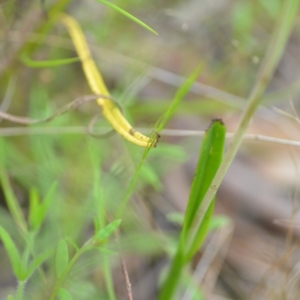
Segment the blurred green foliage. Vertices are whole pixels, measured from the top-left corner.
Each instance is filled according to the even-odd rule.
[[[189,7],[189,1],[162,1],[120,0],[112,2],[146,23],[158,33],[157,37],[112,9],[94,1],[44,1],[44,6],[38,1],[18,1],[8,0],[0,3],[1,53],[0,66],[0,95],[3,100],[8,93],[9,81],[15,81],[13,95],[9,96],[9,112],[38,119],[49,115],[65,104],[89,92],[79,63],[34,69],[23,64],[21,54],[25,52],[34,61],[48,61],[73,57],[75,53],[64,29],[58,23],[50,24],[42,11],[52,12],[53,5],[57,5],[57,11],[67,11],[79,21],[85,32],[95,58],[114,97],[120,100],[127,118],[130,122],[152,128],[156,122],[169,108],[176,91],[181,91],[169,116],[165,114],[164,125],[171,118],[175,122],[186,116],[200,120],[205,127],[211,117],[226,115],[240,110],[252,86],[282,4],[280,0],[234,1],[224,9],[200,18],[181,16],[179,12],[186,7],[188,16],[192,16],[193,9]],[[82,129],[100,109],[91,102],[46,124],[29,126],[26,134],[1,138],[0,154],[2,193],[0,211],[1,239],[6,249],[0,249],[1,256],[10,260],[11,272],[21,281],[14,297],[5,294],[6,299],[47,299],[61,276],[70,267],[63,280],[55,289],[59,299],[118,299],[119,295],[115,293],[114,274],[122,274],[119,262],[120,247],[123,254],[135,255],[147,261],[175,250],[179,235],[176,230],[162,231],[152,218],[158,208],[149,200],[154,195],[160,195],[164,190],[163,178],[188,159],[191,154],[198,150],[198,139],[183,138],[174,142],[163,136],[157,149],[145,154],[143,149],[130,144],[117,135],[105,140],[93,139]],[[196,75],[188,82],[170,79],[172,87],[160,81],[165,67],[172,74],[190,74],[199,63],[203,67],[199,82]],[[227,225],[229,220],[221,217],[212,219],[209,229],[214,230]],[[194,91],[182,102],[194,80],[199,83],[201,92]],[[64,134],[65,127],[79,128],[78,134]],[[16,125],[2,119],[2,127],[18,129]],[[180,226],[183,217],[175,214],[170,220]],[[119,230],[114,217],[121,211],[122,223]],[[183,285],[190,286],[189,276],[184,276]],[[202,90],[207,86],[218,87],[207,93]],[[201,299],[201,293],[194,288],[195,299]],[[108,127],[107,123],[100,121],[98,127]],[[45,132],[34,134],[35,128]],[[36,10],[39,14],[30,16]],[[122,233],[114,237],[118,230]],[[242,97],[237,99],[232,94]]]

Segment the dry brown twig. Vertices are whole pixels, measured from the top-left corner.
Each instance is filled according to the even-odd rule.
[[[121,264],[122,270],[125,280],[127,292],[128,300],[133,300],[131,285],[130,279],[128,273],[125,260],[123,256],[119,241],[119,231],[118,229],[115,233],[115,238],[118,249],[118,250],[120,257]]]

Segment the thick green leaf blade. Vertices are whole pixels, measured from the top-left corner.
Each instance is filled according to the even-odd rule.
[[[225,127],[221,120],[214,120],[210,127],[207,131],[203,141],[197,166],[194,179],[192,185],[183,229],[187,234],[197,215],[197,212],[208,189],[221,163],[224,149],[226,131]],[[187,253],[187,261],[192,257],[202,244],[207,234],[214,207],[214,198],[205,214],[202,222],[198,228],[194,239]]]
[[[8,232],[1,226],[0,227],[0,238],[2,241],[9,257],[10,263],[11,263],[14,274],[20,281],[22,277],[21,264],[22,266],[21,258],[17,249]]]
[[[103,0],[95,0],[97,1],[104,4],[113,9],[117,11],[127,17],[141,26],[151,32],[157,35],[159,34],[149,26],[137,18],[125,11],[119,7],[107,1]]]
[[[226,130],[224,125],[221,120],[213,120],[213,122],[207,131],[203,139],[194,178],[192,184],[188,204],[186,211],[183,229],[187,232],[190,228],[193,223],[195,217],[202,200],[208,189],[217,171],[222,159],[223,151],[225,140],[225,136]]]
[[[187,253],[186,257],[186,261],[188,262],[200,248],[208,232],[210,224],[210,222],[214,210],[215,198],[214,198],[209,206],[208,210],[207,210],[203,219],[200,227],[198,228],[197,233],[193,242],[190,248]]]
[[[68,265],[69,261],[68,247],[67,244],[63,238],[58,244],[55,256],[55,269],[56,277],[59,279],[62,275],[66,269]]]
[[[185,259],[184,250],[184,246],[183,244],[179,242],[178,246],[177,251],[172,261],[172,263],[169,270],[168,271],[168,275],[159,294],[158,299],[159,300],[167,300],[172,299],[172,297],[174,293],[180,279],[184,265]]]
[[[201,244],[208,230],[213,209],[213,203],[212,203],[203,220],[195,238],[190,247],[187,245],[188,235],[197,214],[197,211],[205,194],[211,183],[222,160],[223,149],[225,140],[225,127],[221,120],[214,120],[212,124],[204,136],[200,150],[199,157],[191,190],[188,202],[188,206],[184,217],[183,226],[180,236],[175,257],[173,258],[167,278],[159,294],[158,300],[168,300],[172,299],[178,285],[184,266]]]
[[[94,242],[101,242],[107,239],[119,226],[121,222],[121,219],[117,219],[98,231],[94,236],[93,239]]]
[[[71,295],[66,289],[60,288],[58,291],[57,295],[59,299],[60,300],[73,300],[73,297]]]

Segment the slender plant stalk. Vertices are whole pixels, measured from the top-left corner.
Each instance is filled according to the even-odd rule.
[[[101,168],[98,167],[102,165],[102,157],[99,156],[99,153],[92,151],[91,155],[93,163],[94,173],[94,178],[93,191],[94,195],[95,207],[97,214],[97,219],[99,223],[100,228],[104,228],[106,220],[105,218],[106,214],[106,208],[105,201],[103,193],[103,186],[98,183],[102,182],[101,172]],[[115,300],[116,296],[114,290],[113,282],[113,278],[111,270],[111,265],[109,260],[104,253],[101,262],[104,278],[105,284],[109,300]]]
[[[285,0],[283,5],[282,16],[277,28],[274,33],[257,77],[256,83],[255,83],[248,99],[248,103],[243,113],[239,123],[238,128],[233,138],[225,155],[222,163],[214,179],[203,200],[198,212],[199,215],[195,229],[199,227],[206,212],[213,198],[237,152],[241,144],[244,135],[248,127],[250,121],[255,112],[272,77],[284,50],[291,32],[294,21],[297,14],[300,0]],[[194,231],[189,240],[189,246],[194,239],[196,232]]]
[[[16,300],[22,300],[23,298],[23,294],[26,282],[27,281],[19,281],[17,290],[16,295]]]
[[[111,270],[111,266],[109,260],[104,256],[102,262],[103,273],[106,287],[107,292],[109,300],[116,300],[116,297],[113,284],[113,278]]]
[[[30,260],[30,255],[33,254],[34,235],[34,233],[33,233],[29,231],[25,238],[26,244],[25,249],[22,256],[22,272],[26,272],[28,266],[29,258]]]
[[[121,203],[120,204],[117,211],[116,216],[117,219],[122,217],[123,214],[127,204],[133,191],[140,174],[140,172],[145,161],[145,159],[147,155],[149,152],[150,148],[146,149],[145,148],[144,154],[136,169],[134,174],[129,184]]]

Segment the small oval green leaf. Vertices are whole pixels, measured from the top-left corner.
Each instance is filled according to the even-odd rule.
[[[67,244],[63,238],[58,244],[55,256],[55,267],[56,277],[59,278],[60,278],[67,267],[69,260],[68,248]]]
[[[121,219],[118,219],[114,221],[98,231],[94,236],[93,239],[94,242],[97,242],[105,240],[118,228],[121,222]]]
[[[157,35],[158,35],[158,33],[146,24],[137,18],[125,11],[119,7],[107,1],[103,0],[96,0],[101,3],[102,3],[115,10],[127,17],[138,24],[146,29],[151,32]]]

